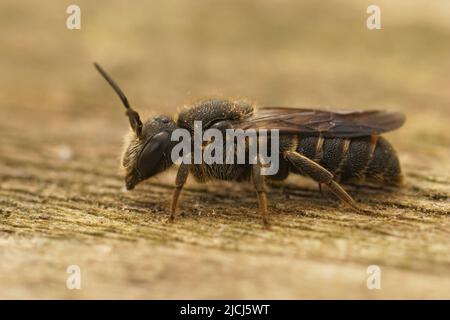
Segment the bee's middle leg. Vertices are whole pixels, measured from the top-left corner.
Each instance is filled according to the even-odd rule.
[[[265,184],[265,180],[263,175],[261,175],[261,167],[259,163],[252,166],[252,181],[256,191],[258,199],[259,211],[262,217],[263,223],[266,227],[269,225],[267,205],[267,198]]]
[[[175,183],[175,188],[172,197],[170,208],[169,222],[173,222],[175,218],[178,201],[179,197],[189,174],[189,165],[187,164],[182,163],[178,170]]]

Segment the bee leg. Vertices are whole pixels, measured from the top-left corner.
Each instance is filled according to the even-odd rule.
[[[252,181],[255,188],[257,194],[258,200],[259,211],[262,217],[262,220],[265,227],[269,226],[267,206],[267,199],[265,187],[265,180],[263,175],[261,175],[261,167],[259,163],[252,166]]]
[[[322,183],[319,182],[318,184],[319,192],[322,193]]]
[[[170,208],[170,213],[168,221],[173,222],[175,218],[178,200],[184,185],[186,181],[189,174],[189,165],[187,164],[182,163],[178,170],[175,183],[175,188],[172,197]]]
[[[359,210],[359,208],[355,205],[355,201],[353,199],[338,183],[333,180],[333,174],[323,167],[317,163],[310,159],[296,152],[292,151],[288,151],[284,153],[284,157],[293,165],[302,172],[308,175],[313,179],[320,184],[324,184],[330,189],[333,194],[339,198],[339,199],[355,209]]]

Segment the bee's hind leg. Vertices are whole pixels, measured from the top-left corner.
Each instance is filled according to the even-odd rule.
[[[267,198],[265,184],[265,180],[263,175],[261,175],[261,166],[259,163],[252,166],[252,181],[256,191],[258,199],[259,211],[262,217],[262,220],[265,227],[269,226],[268,214],[267,205]]]
[[[173,192],[170,208],[170,214],[168,220],[169,222],[173,222],[175,218],[178,201],[179,197],[189,174],[189,165],[187,164],[182,163],[178,170],[175,183],[175,188]]]
[[[310,159],[296,152],[292,151],[286,151],[283,156],[295,167],[302,172],[306,174],[320,184],[318,185],[324,184],[330,189],[333,194],[339,198],[339,199],[358,211],[360,210],[356,205],[353,199],[338,183],[333,180],[333,174],[323,167],[317,163]]]

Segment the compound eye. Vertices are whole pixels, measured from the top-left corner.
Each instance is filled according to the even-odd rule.
[[[137,169],[140,174],[142,179],[148,178],[156,174],[161,167],[163,159],[164,154],[170,141],[170,134],[166,131],[164,131],[159,133],[154,136],[147,142],[142,151],[139,157],[137,164]]]

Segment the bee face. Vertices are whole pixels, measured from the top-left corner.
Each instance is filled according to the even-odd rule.
[[[173,164],[170,158],[172,146],[171,139],[171,134],[176,128],[176,123],[170,118],[166,116],[158,116],[151,119],[143,124],[138,113],[132,109],[125,94],[115,82],[98,64],[94,63],[95,67],[116,93],[122,102],[126,110],[126,114],[129,120],[132,131],[128,137],[127,145],[122,157],[122,164],[125,170],[125,177],[126,187],[129,191],[134,188],[136,184],[157,174],[163,171]]]
[[[171,153],[172,143],[170,137],[172,133],[176,128],[176,123],[168,117],[164,116],[158,116],[149,120],[143,124],[141,135],[137,136],[133,130],[127,139],[127,145],[122,157],[122,164],[125,171],[125,183],[128,190],[133,189],[138,183],[155,175],[165,170],[173,164],[170,157]]]

